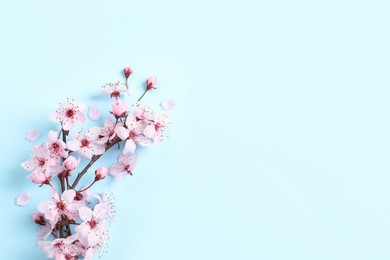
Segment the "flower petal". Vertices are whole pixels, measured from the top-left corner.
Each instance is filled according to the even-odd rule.
[[[144,135],[149,138],[153,138],[155,134],[156,130],[155,132],[155,125],[151,124],[145,128],[143,132]]]
[[[76,195],[75,191],[73,190],[66,190],[66,192],[65,190],[61,196],[61,199],[68,203],[71,203],[74,199]]]
[[[76,140],[72,140],[68,142],[67,143],[67,148],[72,151],[77,151],[79,150],[81,145],[80,141]]]
[[[83,157],[89,159],[93,158],[92,157],[92,153],[90,149],[86,147],[85,147],[81,149],[80,148],[79,154]]]
[[[26,140],[32,142],[39,138],[41,132],[39,131],[41,130],[35,129],[32,130],[27,132],[26,135]]]
[[[136,149],[136,145],[134,141],[135,140],[130,139],[128,141],[127,139],[123,152],[123,154],[134,153],[135,149]]]
[[[123,139],[121,140],[126,140],[128,138],[129,134],[129,130],[123,127],[118,127],[116,130],[116,132],[119,138]]]
[[[170,99],[165,99],[167,100],[163,100],[160,105],[161,105],[161,106],[163,109],[168,111],[173,109],[176,108],[176,104],[174,100]]]
[[[16,200],[16,204],[20,206],[22,206],[27,205],[30,201],[30,194],[26,192],[24,192],[17,196]]]
[[[90,208],[86,207],[80,207],[79,211],[79,215],[80,217],[83,221],[87,221],[91,220],[93,216],[93,212]]]
[[[96,106],[92,105],[91,105],[89,109],[89,117],[94,121],[98,120],[99,119],[101,115],[99,110]]]

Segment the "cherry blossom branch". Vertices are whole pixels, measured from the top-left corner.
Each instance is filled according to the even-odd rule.
[[[91,160],[86,166],[77,176],[74,182],[71,186],[71,189],[75,189],[75,188],[81,179],[93,165],[104,153],[100,155],[94,155]],[[106,148],[106,152],[113,146],[121,141],[121,139],[117,137],[115,137],[111,143],[107,144]]]

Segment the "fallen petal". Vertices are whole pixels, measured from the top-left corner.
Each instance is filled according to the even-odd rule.
[[[96,106],[92,105],[91,105],[89,109],[89,117],[94,121],[98,120],[99,119],[101,115],[99,110]]]
[[[36,140],[40,135],[41,132],[39,131],[41,130],[35,129],[32,130],[27,132],[26,135],[26,140],[32,142]]]
[[[176,104],[174,100],[170,99],[166,99],[168,100],[164,100],[161,102],[161,106],[163,109],[169,111],[167,110],[171,110],[175,108],[176,108]]]
[[[21,206],[27,205],[30,201],[30,194],[26,192],[23,192],[25,193],[21,193],[18,197],[17,195],[16,201],[16,205]]]

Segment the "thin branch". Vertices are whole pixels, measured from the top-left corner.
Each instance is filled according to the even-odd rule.
[[[93,165],[104,153],[100,155],[94,155],[91,160],[86,166],[77,176],[74,182],[71,186],[71,189],[75,189],[76,186],[79,182],[83,176],[83,175],[87,173],[87,172]],[[105,153],[106,152],[113,146],[121,141],[121,139],[117,137],[115,137],[111,143],[107,144]]]

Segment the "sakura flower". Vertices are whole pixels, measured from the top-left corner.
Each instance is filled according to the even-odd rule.
[[[113,176],[118,180],[119,180],[124,176],[128,174],[132,175],[132,171],[136,164],[138,158],[139,152],[136,152],[133,157],[129,154],[120,154],[118,157],[118,161],[117,163],[112,165],[109,170],[109,174]]]
[[[52,177],[50,176],[49,175],[47,170],[46,170],[42,172],[39,170],[36,169],[32,171],[32,172],[27,178],[31,180],[33,183],[41,185],[45,184],[50,185],[50,184]]]
[[[79,235],[79,239],[82,244],[87,247],[93,247],[99,244],[99,245],[103,243],[107,238],[107,230],[108,224],[106,220],[106,213],[105,206],[101,204],[97,204],[92,211],[89,207],[81,207],[79,210],[79,216],[84,222],[77,226],[75,230]]]
[[[32,217],[35,223],[41,226],[41,227],[37,236],[38,240],[45,240],[51,233],[53,229],[50,223],[47,221],[46,220],[43,214],[39,212],[35,212]]]
[[[125,154],[130,153],[134,153],[134,152],[136,148],[136,143],[142,146],[146,146],[150,145],[150,139],[146,138],[143,134],[143,132],[145,128],[145,122],[141,120],[137,120],[134,116],[131,115],[127,118],[126,123],[126,127],[120,126],[122,127],[118,127],[116,131],[117,135],[120,139],[125,140],[126,142],[123,152]]]
[[[31,197],[29,193],[25,192],[17,196],[16,201],[16,205],[21,206],[27,205],[30,201],[30,197]]]
[[[66,150],[66,145],[62,140],[58,139],[58,132],[54,131],[51,130],[48,135],[48,139],[47,137],[49,149],[53,158],[59,159],[59,157],[61,157],[65,158],[68,156],[68,152]]]
[[[101,115],[99,110],[96,106],[92,105],[91,105],[89,109],[89,113],[88,114],[90,118],[94,121],[98,120],[99,119]]]
[[[37,145],[32,148],[32,158],[22,163],[21,165],[24,169],[28,171],[37,170],[45,170],[49,168],[55,163],[52,157],[51,158],[51,153],[47,143],[42,143],[44,144]]]
[[[57,174],[61,173],[64,174],[66,175],[64,176],[71,176],[72,171],[78,166],[81,160],[79,159],[81,158],[76,159],[74,156],[70,156],[60,165],[51,167],[51,169],[52,173]]]
[[[27,132],[26,135],[26,140],[32,142],[36,140],[40,135],[41,132],[39,131],[41,130],[35,129],[32,130]]]
[[[116,83],[107,83],[101,87],[104,88],[100,93],[110,95],[111,99],[113,97],[117,99],[119,98],[122,92],[127,92],[126,86],[119,82],[114,82]]]
[[[97,139],[99,138],[100,128],[98,127],[91,127],[87,132],[85,136],[80,133],[78,133],[73,136],[73,140],[68,142],[67,145],[68,149],[72,151],[79,151],[79,154],[83,157],[90,159],[92,158],[92,155],[100,155],[104,153],[105,149],[104,145],[97,143]]]
[[[149,125],[144,129],[143,133],[146,137],[151,138],[153,139],[154,143],[158,143],[162,141],[163,141],[166,131],[168,127],[169,119],[169,114],[165,113],[162,115],[155,114]]]
[[[68,131],[72,128],[73,128],[76,123],[84,123],[85,121],[85,113],[84,115],[85,106],[84,104],[77,102],[73,100],[69,100],[71,101],[60,103],[60,107],[49,115],[50,120],[56,122],[60,122],[62,125],[63,130]]]
[[[83,250],[82,249],[78,243],[73,243],[77,240],[78,236],[77,234],[64,238],[59,238],[52,241],[39,241],[39,245],[42,251],[45,252],[48,258],[58,260],[77,260],[79,255],[81,254]]]
[[[127,112],[127,103],[123,100],[115,100],[112,105],[112,109],[111,113],[115,116],[116,119],[121,118],[125,116]]]
[[[77,218],[77,213],[78,205],[74,200],[76,193],[74,190],[68,190],[64,191],[60,197],[54,188],[51,190],[51,194],[54,201],[50,200],[46,200],[42,201],[38,204],[38,211],[44,214],[44,217],[54,226],[59,219],[61,215],[64,215],[67,219],[71,220]]]
[[[106,212],[108,218],[113,221],[115,219],[115,215],[114,217],[116,211],[114,202],[113,193],[111,192],[103,192],[102,195],[96,194],[91,193],[91,196],[96,198],[103,207],[104,205],[104,208]]]
[[[116,134],[115,131],[115,127],[118,125],[123,126],[123,123],[118,122],[116,126],[114,122],[111,118],[107,118],[104,124],[105,125],[100,128],[99,138],[97,142],[101,144],[105,144],[109,139],[110,141],[115,138]]]
[[[138,104],[136,107],[134,112],[133,113],[137,120],[139,120],[152,121],[154,118],[154,113],[149,107]]]

